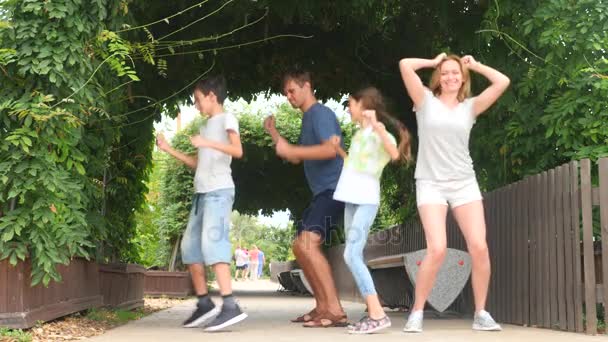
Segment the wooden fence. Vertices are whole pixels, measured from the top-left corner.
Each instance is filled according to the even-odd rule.
[[[145,272],[144,290],[144,295],[156,297],[157,296],[176,297],[181,298],[189,296],[194,294],[194,290],[189,272],[149,271],[151,270]]]
[[[608,253],[600,253],[608,248],[608,158],[602,158],[594,168],[588,159],[563,165],[487,194],[485,198],[488,240],[492,257],[492,275],[488,307],[498,320],[508,323],[597,334],[597,318],[596,305],[608,297],[608,270]],[[594,220],[596,230],[601,232],[599,241],[594,241]],[[600,182],[598,187],[592,187],[592,179]],[[598,172],[597,177],[592,177],[592,171]]]
[[[103,302],[106,306],[128,310],[144,306],[144,286],[146,270],[143,266],[135,264],[128,264],[121,263],[117,264],[103,264],[99,265],[99,289],[103,297]]]
[[[39,321],[47,321],[79,311],[102,306],[103,298],[100,294],[98,264],[78,258],[71,261],[70,266],[58,265],[58,271],[62,277],[62,282],[51,282],[48,287],[41,285],[31,287],[31,263],[19,261],[16,266],[12,266],[7,259],[0,261],[0,327],[17,328],[30,328]]]

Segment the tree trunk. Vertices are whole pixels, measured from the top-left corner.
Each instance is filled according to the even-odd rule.
[[[175,268],[177,260],[177,253],[179,249],[179,245],[181,241],[181,235],[179,235],[176,240],[173,249],[169,265],[168,271],[173,272],[175,271]]]

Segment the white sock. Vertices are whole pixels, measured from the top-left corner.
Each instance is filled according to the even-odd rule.
[[[487,314],[487,311],[486,311],[482,309],[482,310],[476,312],[475,314],[476,316],[480,315]]]
[[[412,311],[410,314],[410,316],[417,315],[423,316],[423,310],[414,310],[416,311]]]

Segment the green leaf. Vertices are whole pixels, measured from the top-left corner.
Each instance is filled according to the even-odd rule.
[[[23,261],[25,261],[26,255],[25,251],[20,249],[16,251],[16,254],[19,259]]]
[[[33,286],[38,285],[41,281],[44,274],[44,273],[40,271],[36,271],[37,269],[38,268],[34,268],[34,272],[32,276],[32,280],[31,285]]]
[[[52,52],[49,47],[43,47],[38,55],[39,60],[40,59],[43,59],[52,55]]]
[[[135,74],[127,74],[127,76],[131,79],[135,81],[140,81],[139,77]]]
[[[22,136],[21,139],[25,145],[32,147],[30,146],[32,146],[32,142],[30,138],[26,136]]]
[[[84,175],[86,174],[86,172],[84,168],[81,163],[74,163],[75,166],[79,174]]]
[[[47,272],[42,278],[42,282],[45,287],[47,287],[50,282],[51,278],[49,274]]]
[[[12,266],[16,266],[18,261],[17,258],[17,257],[16,253],[13,253],[10,255],[9,262]]]
[[[11,229],[7,231],[5,231],[2,235],[2,241],[5,242],[11,241],[14,235],[14,231],[15,230]]]

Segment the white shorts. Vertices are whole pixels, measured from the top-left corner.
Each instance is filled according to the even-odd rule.
[[[434,204],[449,205],[453,208],[479,200],[483,200],[476,178],[473,177],[462,180],[438,181],[422,179],[416,180],[416,194],[417,206],[428,204]]]

